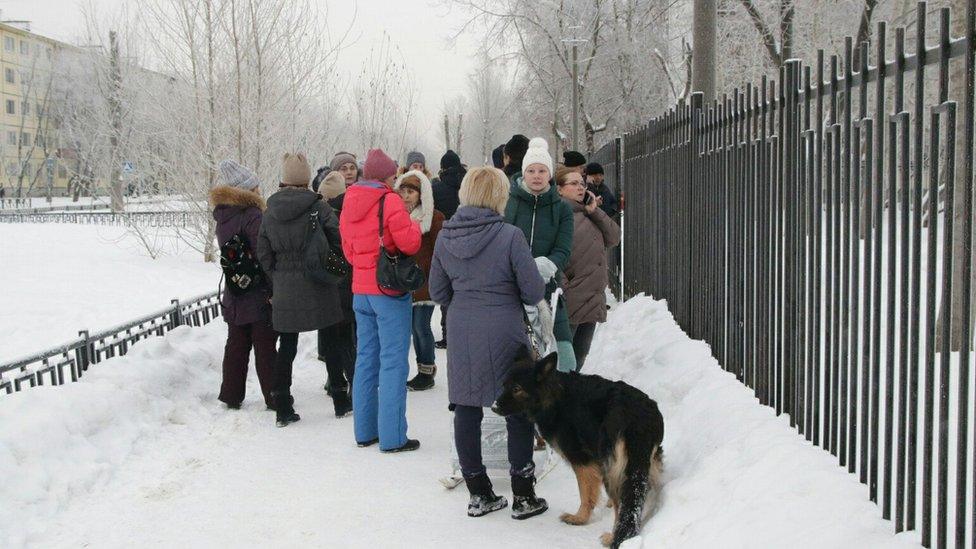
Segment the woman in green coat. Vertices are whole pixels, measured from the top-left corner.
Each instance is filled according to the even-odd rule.
[[[545,139],[538,137],[531,140],[522,162],[522,173],[514,175],[510,198],[505,209],[505,221],[521,228],[529,243],[539,271],[547,285],[547,300],[558,286],[572,251],[574,222],[572,209],[560,197],[551,180],[553,172],[552,160]],[[576,367],[570,327],[564,301],[560,300],[555,313],[554,335],[556,339],[559,358],[558,369],[566,372],[575,371]]]

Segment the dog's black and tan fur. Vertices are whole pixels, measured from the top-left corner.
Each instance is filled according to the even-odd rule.
[[[627,539],[636,536],[654,509],[660,486],[664,421],[656,403],[641,391],[623,382],[612,382],[596,375],[569,374],[556,371],[557,355],[552,354],[536,362],[526,352],[521,354],[493,410],[501,416],[523,412],[536,424],[542,437],[572,465],[578,481],[581,501],[579,510],[574,514],[562,514],[563,522],[580,525],[586,523],[598,501],[601,480],[615,513],[614,530],[600,537],[605,546],[617,547]]]

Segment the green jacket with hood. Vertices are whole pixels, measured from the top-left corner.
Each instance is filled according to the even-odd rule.
[[[529,243],[533,257],[547,257],[559,270],[555,278],[547,286],[547,297],[557,287],[570,258],[573,242],[574,221],[572,208],[561,199],[554,185],[550,185],[549,190],[537,196],[525,189],[521,174],[516,174],[512,181],[510,196],[505,212],[505,221],[521,229]],[[555,323],[554,330],[557,341],[570,341],[572,337],[564,302],[561,300],[555,312]]]

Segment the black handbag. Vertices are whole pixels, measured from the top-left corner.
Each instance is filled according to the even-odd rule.
[[[425,274],[413,257],[398,252],[392,255],[388,253],[383,243],[384,227],[384,207],[386,199],[386,195],[380,200],[379,211],[379,254],[377,262],[377,283],[381,292],[385,295],[392,296],[397,296],[420,289],[425,284]]]
[[[321,226],[316,203],[310,209],[303,252],[304,269],[306,277],[314,283],[324,285],[337,285],[348,279],[352,267],[346,260],[341,251],[341,242],[331,242]]]

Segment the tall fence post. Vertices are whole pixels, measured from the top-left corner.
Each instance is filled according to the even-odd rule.
[[[173,307],[173,311],[171,314],[171,323],[172,329],[182,325],[183,323],[180,300],[178,299],[172,299],[171,303]]]
[[[617,249],[617,254],[619,258],[618,267],[618,297],[621,302],[626,300],[627,296],[624,289],[624,270],[626,241],[625,212],[625,190],[624,145],[624,139],[619,136],[614,139],[614,163],[615,179],[617,186],[621,236],[620,243]]]

